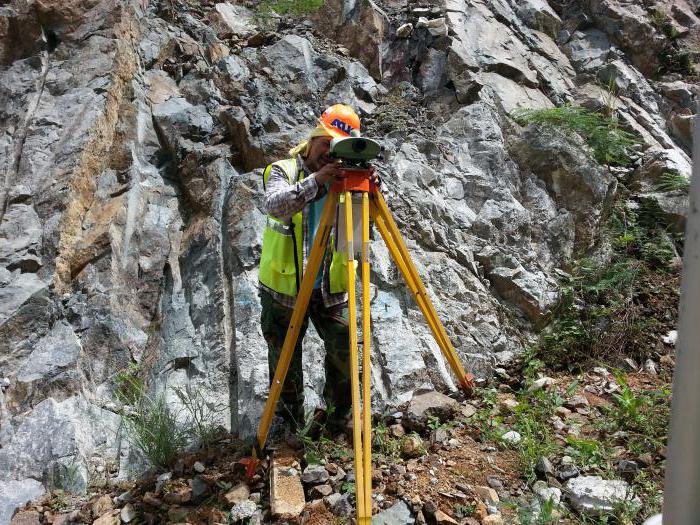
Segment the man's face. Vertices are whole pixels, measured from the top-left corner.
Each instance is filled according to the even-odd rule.
[[[331,137],[316,137],[311,140],[311,146],[305,162],[308,168],[313,171],[317,171],[332,160],[329,156]]]

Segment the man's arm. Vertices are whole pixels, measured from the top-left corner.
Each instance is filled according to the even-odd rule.
[[[317,196],[318,190],[318,184],[313,176],[309,176],[294,184],[290,183],[283,169],[277,166],[272,166],[266,185],[265,196],[265,207],[268,214],[281,219],[289,219],[293,215],[303,209],[304,206],[313,200]]]

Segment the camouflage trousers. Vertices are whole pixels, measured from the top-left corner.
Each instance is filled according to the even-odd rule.
[[[315,289],[312,294],[283,387],[280,400],[281,408],[280,414],[291,423],[302,425],[304,421],[303,405],[304,397],[304,388],[302,366],[302,343],[310,318],[317,332],[324,342],[325,350],[325,365],[326,377],[324,395],[327,405],[335,407],[335,417],[343,417],[351,408],[351,393],[349,373],[349,343],[347,303],[329,309],[324,305],[320,289]],[[272,381],[293,311],[276,301],[265,290],[260,290],[260,297],[262,308],[261,321],[262,333],[268,345],[268,360],[270,379]]]

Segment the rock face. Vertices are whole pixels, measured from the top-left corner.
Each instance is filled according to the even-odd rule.
[[[652,199],[682,229],[685,197],[657,189],[665,173],[690,176],[688,120],[697,102],[696,88],[676,63],[699,28],[693,10],[680,0],[668,16],[677,34],[672,43],[644,7],[610,0],[580,2],[448,0],[415,12],[404,2],[330,0],[305,23],[279,18],[262,28],[246,7],[225,3],[196,5],[176,0],[169,9],[149,0],[34,2],[9,1],[0,11],[0,167],[0,510],[0,523],[7,522],[14,506],[37,495],[40,486],[82,491],[106,463],[116,466],[109,475],[131,477],[142,463],[120,432],[119,378],[133,371],[151,396],[164,396],[171,410],[183,414],[176,388],[195,392],[220,426],[246,436],[254,432],[268,390],[267,350],[258,325],[257,273],[264,215],[260,169],[304,138],[325,106],[344,101],[359,110],[365,131],[383,141],[386,156],[376,165],[384,181],[383,191],[446,329],[467,369],[484,378],[490,374],[495,356],[520,352],[558,300],[557,270],[594,248],[616,192],[617,175],[598,165],[578,137],[539,128],[520,129],[508,115],[516,108],[548,108],[568,102],[613,109],[623,126],[642,137],[639,164],[631,175],[638,199]],[[416,389],[453,390],[452,374],[380,241],[371,246],[376,296],[373,303],[372,406],[378,411],[410,401]],[[323,387],[323,349],[318,335],[311,329],[304,344],[307,405],[318,405]],[[616,86],[612,93],[600,89],[600,83]]]

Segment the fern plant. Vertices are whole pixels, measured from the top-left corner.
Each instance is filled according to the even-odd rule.
[[[575,132],[581,136],[591,148],[597,161],[603,164],[624,166],[632,162],[628,151],[640,142],[637,137],[621,128],[615,116],[607,116],[601,113],[591,111],[579,106],[564,105],[560,107],[544,109],[525,109],[517,110],[512,114],[516,121],[522,125],[537,124]]]

